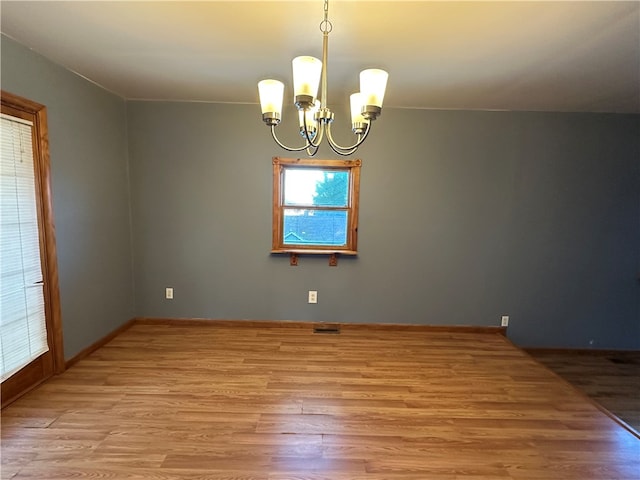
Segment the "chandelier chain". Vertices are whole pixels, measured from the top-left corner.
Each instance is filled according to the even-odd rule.
[[[328,0],[324,0],[324,18],[322,22],[320,24],[320,30],[323,34],[331,32],[333,27],[332,23],[328,20]]]

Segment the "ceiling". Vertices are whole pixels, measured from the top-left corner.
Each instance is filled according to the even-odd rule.
[[[328,14],[334,28],[329,38],[329,104],[347,103],[349,94],[358,89],[358,72],[364,68],[379,67],[391,73],[384,106],[409,108],[640,113],[640,2],[559,1],[551,2],[363,1],[331,0]],[[321,0],[204,2],[134,1],[81,1],[1,1],[1,32],[33,50],[127,99],[168,100],[237,103],[258,103],[256,82],[267,77],[286,82],[285,98],[291,97],[291,59],[298,55],[321,56],[323,4]]]

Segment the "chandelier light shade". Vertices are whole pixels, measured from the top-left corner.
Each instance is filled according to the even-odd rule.
[[[386,71],[378,69],[368,69],[360,72],[360,91],[364,99],[364,104],[376,106],[381,109],[387,84],[388,74]]]
[[[311,104],[314,103],[313,99],[317,98],[318,90],[322,69],[322,62],[315,57],[305,56],[299,56],[292,60],[293,79],[294,89],[294,94],[297,104],[299,97],[302,102],[306,97]]]
[[[270,80],[262,80],[258,85],[261,107],[263,118],[276,120],[279,122],[281,117],[284,91],[284,84],[280,81],[268,79]]]
[[[301,135],[305,137],[305,129],[310,131],[310,136],[315,136],[317,129],[315,118],[316,113],[320,110],[320,102],[316,100],[312,108],[306,109],[307,110],[299,109],[298,111],[300,130]]]
[[[363,117],[362,110],[363,103],[362,98],[362,93],[358,92],[351,95],[350,100],[351,119],[353,132],[357,134],[362,134],[368,127],[368,120]]]
[[[271,79],[259,81],[258,86],[263,121],[270,127],[273,139],[282,148],[289,151],[306,151],[310,157],[316,154],[323,139],[326,138],[333,151],[341,155],[352,155],[367,137],[371,128],[371,124],[381,113],[389,73],[379,69],[368,69],[360,72],[360,91],[350,96],[352,132],[357,136],[354,144],[347,146],[341,146],[334,141],[331,130],[334,115],[327,105],[327,73],[328,37],[333,27],[328,18],[328,0],[324,0],[324,19],[320,24],[320,29],[323,35],[322,60],[309,56],[300,56],[292,59],[293,76],[294,104],[298,110],[300,132],[305,144],[297,148],[286,146],[277,137],[275,129],[281,121],[284,90],[284,83]]]

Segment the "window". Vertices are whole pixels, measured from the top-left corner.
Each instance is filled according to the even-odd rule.
[[[0,306],[2,310],[2,321],[0,325],[0,377],[3,381],[48,350],[44,309],[43,280],[41,267],[32,140],[32,123],[2,114],[0,130],[2,134],[0,162],[1,194],[0,199],[2,235],[0,245],[2,292],[0,296]]]
[[[2,408],[18,396],[57,372],[61,373],[64,369],[57,266],[51,198],[46,111],[44,105],[1,91],[0,166],[0,280],[2,287],[0,297],[0,369]]]
[[[358,201],[361,160],[351,160],[285,159],[277,157],[273,158],[273,234],[272,253],[339,253],[355,255],[357,250]]]

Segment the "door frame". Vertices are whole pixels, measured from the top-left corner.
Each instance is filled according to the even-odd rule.
[[[57,256],[53,210],[47,118],[46,106],[2,90],[0,92],[2,113],[32,122],[32,138],[34,157],[36,199],[38,212],[39,234],[46,322],[49,351],[39,357],[2,383],[1,388],[1,407],[3,408],[53,375],[61,373],[65,371]]]

